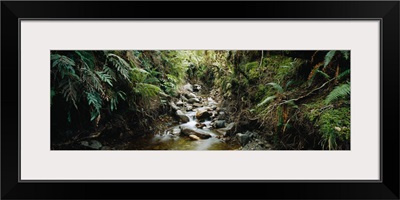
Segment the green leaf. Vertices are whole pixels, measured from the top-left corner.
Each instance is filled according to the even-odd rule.
[[[329,80],[330,78],[330,76],[324,72],[320,70],[316,70],[316,73],[321,74],[325,79]]]
[[[327,96],[325,100],[325,104],[328,104],[342,97],[345,97],[350,95],[350,84],[346,83],[347,84],[338,85],[340,86],[335,87],[335,89],[331,91],[329,95]]]
[[[346,70],[340,74],[338,75],[337,79],[339,80],[345,77],[350,74],[350,69],[348,69]]]
[[[270,96],[268,97],[262,101],[262,102],[257,105],[257,107],[259,107],[273,100],[276,96]]]
[[[337,51],[331,50],[333,51],[329,51],[325,56],[324,64],[324,68],[330,63],[336,52]]]
[[[341,51],[341,52],[346,60],[349,60],[350,55],[350,51]]]
[[[283,89],[279,84],[272,82],[268,83],[265,85],[270,85],[279,92],[282,93],[283,91]]]

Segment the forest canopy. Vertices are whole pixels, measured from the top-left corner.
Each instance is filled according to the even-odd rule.
[[[225,50],[161,50],[69,51],[53,50],[50,56],[51,82],[51,149],[56,150],[68,149],[85,150],[101,149],[106,150],[294,150],[350,150],[350,51],[345,50],[315,51]]]

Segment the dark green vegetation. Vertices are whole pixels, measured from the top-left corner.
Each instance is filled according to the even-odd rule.
[[[213,98],[218,104],[214,107],[208,109],[212,125],[215,129],[226,126],[217,124],[229,124],[233,126],[219,135],[212,135],[212,140],[222,140],[225,145],[213,145],[207,149],[261,149],[292,150],[323,149],[335,150],[342,149],[350,149],[350,51],[221,51],[197,51],[51,51],[51,127],[52,149],[119,149],[145,149],[147,138],[152,139],[156,133],[163,133],[184,120],[176,111],[181,109],[173,103],[184,99],[184,105],[198,105],[201,109],[207,98]],[[188,83],[202,88],[195,95],[196,102],[186,103],[186,96],[194,93],[182,87]],[[192,142],[200,142],[180,139],[176,144],[181,145]],[[190,115],[189,109],[184,108],[184,114]],[[199,122],[196,126],[207,126]],[[188,138],[196,140],[195,135]],[[175,149],[187,149],[183,146]],[[163,148],[158,146],[153,149]]]

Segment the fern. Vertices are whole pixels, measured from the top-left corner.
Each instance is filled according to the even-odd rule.
[[[337,79],[339,80],[345,77],[350,74],[350,69],[348,69],[346,70],[340,74],[338,75]]]
[[[122,75],[125,80],[129,80],[129,75],[132,69],[129,63],[127,62],[122,58],[117,55],[111,53],[107,55],[108,60],[116,67],[117,71]]]
[[[329,95],[327,96],[325,100],[325,104],[328,104],[342,97],[345,97],[350,95],[350,84],[348,83],[340,85],[336,87],[335,88],[335,89],[331,91]]]
[[[78,109],[77,105],[78,97],[78,83],[76,80],[70,79],[64,79],[60,82],[59,87],[61,88],[61,92],[67,102],[72,102],[76,109]]]
[[[258,104],[257,103],[257,107],[259,107],[273,100],[276,96],[270,96],[268,97]]]
[[[114,71],[106,65],[104,65],[103,68],[103,73],[108,74],[112,79],[112,80],[116,81],[116,75]]]
[[[86,51],[75,51],[76,55],[77,53],[78,55],[83,63],[83,64],[92,69],[94,68],[95,64],[95,58],[92,52]]]
[[[126,95],[125,92],[121,91],[117,91],[119,92],[114,93],[110,100],[110,105],[111,111],[116,110],[117,108],[117,104],[119,103],[119,99],[125,100],[126,99]]]
[[[320,70],[315,71],[319,74],[321,74],[325,79],[329,80],[330,78],[330,76],[324,72]]]
[[[90,90],[94,89],[98,91],[103,94],[104,94],[104,92],[103,87],[101,83],[101,79],[99,77],[96,73],[96,72],[86,67],[82,69],[83,73],[82,74],[82,81],[87,84],[85,85],[87,89],[87,90],[91,91]]]
[[[145,99],[146,99],[157,96],[161,91],[162,90],[158,87],[154,85],[143,83],[137,83],[135,89],[134,87],[134,91]]]
[[[93,107],[94,108],[91,112],[91,119],[89,120],[93,121],[100,113],[100,110],[102,106],[102,101],[101,97],[98,92],[93,91],[91,92],[87,92],[87,97],[88,105]]]
[[[283,89],[279,84],[272,82],[268,83],[265,85],[270,85],[279,92],[282,93],[283,91]]]
[[[56,67],[60,74],[62,79],[66,76],[71,74],[75,74],[75,70],[74,68],[75,64],[74,60],[71,59],[65,56],[56,54],[52,54],[51,56],[52,64],[52,68]]]
[[[329,51],[325,56],[324,63],[324,68],[326,68],[329,64],[333,58],[336,52],[337,51],[331,50],[333,51]]]
[[[113,86],[112,81],[112,76],[107,73],[108,72],[102,71],[95,71],[95,72],[102,81],[105,82],[111,86]]]
[[[345,51],[347,50],[343,51],[340,51],[343,55],[346,60],[349,60],[350,56],[350,51]]]

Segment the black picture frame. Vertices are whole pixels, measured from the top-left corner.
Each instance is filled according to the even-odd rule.
[[[307,199],[399,199],[399,5],[399,1],[263,1],[245,2],[233,1],[203,2],[187,1],[158,2],[152,1],[143,2],[135,1],[69,1],[1,1],[1,158],[1,199],[154,199]],[[359,19],[377,19],[381,20],[381,125],[381,144],[382,148],[381,167],[382,180],[377,182],[362,181],[352,182],[341,181],[335,182],[313,181],[274,181],[270,182],[240,181],[178,181],[108,182],[82,181],[44,182],[19,182],[19,148],[18,134],[20,130],[19,123],[20,106],[19,81],[19,21],[21,19],[146,19],[212,20],[217,19],[257,20],[270,19],[334,19],[338,20]],[[153,191],[149,193],[146,189]]]

